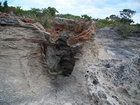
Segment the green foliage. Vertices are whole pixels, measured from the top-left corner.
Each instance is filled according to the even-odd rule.
[[[44,27],[50,27],[50,22],[48,20],[52,18],[52,17],[56,15],[57,12],[58,14],[58,12],[54,7],[42,8],[43,9],[36,8],[32,8],[29,10],[24,10],[20,8],[22,7],[18,6],[14,8],[13,12],[18,16],[25,16],[29,18],[33,18],[36,22],[40,22]]]
[[[41,14],[41,10],[38,8],[31,8],[30,13],[34,15],[39,16]]]
[[[2,12],[2,2],[0,2],[0,12]]]
[[[120,11],[120,17],[115,15],[116,14],[113,14],[108,17],[106,17],[106,20],[110,20],[123,23],[126,24],[130,24],[135,22],[130,18],[137,12],[129,9],[122,9],[124,10]]]
[[[85,15],[81,15],[82,18],[87,19],[90,21],[92,20],[92,17],[87,15],[88,14],[83,14]]]
[[[54,66],[49,68],[49,69],[51,73],[58,73],[62,72],[59,66],[59,64],[60,60],[56,61],[57,62],[53,65]]]
[[[7,1],[8,0],[4,1],[3,5],[4,7],[3,8],[4,12],[7,12],[8,10],[8,5]]]
[[[134,23],[135,22],[131,19],[127,18],[122,18],[121,17],[120,22],[126,24]]]
[[[120,16],[124,18],[130,18],[137,12],[129,9],[123,9],[123,11],[120,11]]]
[[[52,23],[47,19],[43,22],[45,23],[42,23],[43,26],[49,28],[53,27],[52,26]]]
[[[13,13],[17,15],[18,16],[24,15],[22,14],[24,13],[23,8],[22,10],[20,6],[18,6],[14,8]]]
[[[137,27],[137,30],[140,30],[140,24],[136,23],[138,24],[131,24],[136,27]]]
[[[118,23],[116,22],[111,20],[101,19],[97,21],[96,22],[97,27],[102,28],[106,26],[115,25]]]
[[[118,28],[118,31],[117,31],[119,35],[120,35],[124,38],[128,38],[126,37],[130,36],[130,34],[137,30],[139,30],[139,25],[129,25],[134,22],[131,18],[131,17],[137,12],[129,9],[123,9],[123,11],[120,11],[120,17],[113,14],[108,17],[105,18],[107,19],[103,19],[99,20],[96,22],[97,26],[101,28],[109,25],[113,26],[112,25]]]
[[[45,15],[49,15],[51,17],[55,16],[57,12],[58,14],[58,11],[53,7],[49,7],[47,8],[41,8],[43,9],[35,8],[31,8],[30,13],[31,14],[35,15],[37,17],[41,17]]]
[[[47,8],[40,9],[38,8],[32,8],[29,12],[29,17],[35,19],[35,21],[39,22],[45,27],[51,27],[51,23],[48,21],[55,15],[54,10],[52,11],[51,12],[50,7]],[[53,7],[53,9],[54,9],[54,8]],[[56,10],[56,12],[57,12],[57,11]]]
[[[52,25],[52,23],[50,21],[53,17],[57,16],[59,17],[71,19],[76,20],[80,20],[85,19],[89,21],[93,20],[96,21],[97,27],[102,28],[106,26],[110,26],[112,27],[116,26],[118,29],[118,34],[120,34],[123,38],[127,38],[131,33],[137,30],[140,30],[140,24],[132,25],[129,24],[133,23],[132,16],[137,12],[130,9],[124,9],[121,11],[120,12],[120,16],[115,16],[117,15],[113,14],[108,17],[105,18],[107,19],[96,19],[91,17],[86,14],[80,16],[76,16],[71,14],[57,14],[56,16],[56,13],[60,13],[56,10],[57,9],[53,7],[43,8],[42,9],[36,8],[32,8],[29,10],[23,10],[20,6],[14,7],[9,7],[8,4],[7,0],[6,0],[2,3],[1,1],[0,4],[0,12],[7,12],[11,11],[18,16],[22,16],[30,18],[32,18],[36,21],[34,22],[39,22],[45,27],[51,27]],[[68,27],[74,27],[70,25],[72,24],[67,24]]]
[[[59,17],[71,19],[78,20],[82,19],[81,18],[80,16],[76,16],[71,14],[58,14],[57,16]]]
[[[102,28],[106,26],[111,26],[113,29],[113,27],[117,27],[118,28],[117,33],[123,37],[121,38],[126,38],[130,36],[131,34],[132,33],[139,29],[140,29],[140,25],[139,24],[137,25],[132,25],[126,24],[119,22],[114,21],[110,20],[103,19],[96,21],[96,23],[97,27]]]
[[[85,14],[85,15],[78,16],[70,14],[58,14],[60,15],[56,15],[63,18],[67,18],[75,20],[79,20],[86,19],[89,21],[93,20],[92,17]]]
[[[53,7],[49,7],[47,8],[48,14],[49,12],[51,16],[55,16],[56,13],[60,13],[56,10],[57,9]]]
[[[125,24],[121,23],[117,24],[118,31],[117,31],[119,35],[120,35],[124,38],[125,38],[129,37],[131,33],[137,30],[137,27],[136,27],[132,25]]]
[[[113,21],[119,22],[120,20],[121,19],[117,16],[113,14],[114,15],[110,15],[109,19]]]
[[[3,2],[3,6],[1,1],[0,3],[0,12],[7,12],[9,7],[8,8],[8,4],[7,0],[6,0]]]
[[[123,9],[123,11],[120,11],[120,14],[121,20],[119,21],[125,24],[129,24],[135,22],[130,18],[137,12],[129,9]]]

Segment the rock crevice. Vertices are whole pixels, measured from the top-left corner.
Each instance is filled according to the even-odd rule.
[[[0,16],[0,84],[0,105],[68,105],[139,105],[140,101],[140,84],[140,75],[139,77],[140,69],[139,65],[140,61],[139,38],[136,39],[132,37],[131,39],[123,40],[118,40],[120,37],[112,30],[104,30],[96,29],[96,37],[94,31],[95,26],[95,22],[79,21],[77,22],[70,19],[60,18],[56,18],[53,20],[51,20],[53,25],[51,28],[44,28],[41,24],[37,23],[27,23],[33,21],[32,19],[20,19],[16,17],[7,16],[7,15],[5,16]],[[131,46],[133,42],[134,46]]]

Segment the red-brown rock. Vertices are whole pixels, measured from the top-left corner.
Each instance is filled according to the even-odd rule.
[[[50,36],[54,38],[58,36],[57,30],[56,32],[55,29],[51,28],[45,28],[46,31],[50,33]]]
[[[20,20],[26,23],[33,23],[34,21],[34,19],[30,18],[20,18]]]
[[[81,42],[86,40],[90,38],[89,37],[91,34],[93,30],[94,32],[95,25],[94,21],[93,23],[89,24],[88,29],[87,29],[83,31],[79,34],[75,36],[71,36],[69,39],[68,37],[67,44],[71,45],[69,44],[73,44]]]
[[[52,28],[46,28],[46,31],[50,33],[51,37],[54,37],[55,38],[61,35],[61,31],[62,32],[64,31],[69,33],[67,33],[67,37],[68,39],[66,41],[68,45],[70,45],[84,41],[88,39],[95,27],[95,22],[83,21],[76,21],[66,20],[62,21],[64,20],[59,21],[55,20],[53,20],[49,22],[52,22]]]
[[[1,13],[0,16],[10,16],[6,13]]]
[[[82,22],[81,24],[80,22],[76,24],[75,27],[74,31],[77,33],[79,33],[83,31],[83,29],[84,23]]]

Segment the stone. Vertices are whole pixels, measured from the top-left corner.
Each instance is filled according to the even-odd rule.
[[[67,36],[68,36],[67,40],[67,44],[70,45],[85,41],[85,40],[89,39],[89,36],[94,35],[95,22],[85,22],[83,21],[79,22],[75,22],[72,20],[67,19],[63,18],[58,18],[58,17],[53,20],[49,22],[53,24],[53,26],[52,26],[53,28],[46,28],[46,31],[50,33],[52,37],[59,37],[62,33],[62,32],[66,31],[70,31]],[[73,35],[71,34],[72,32],[73,34]]]
[[[8,16],[0,16],[0,84],[0,104],[5,105],[128,105],[138,105],[140,102],[140,88],[139,84],[140,82],[139,61],[140,55],[139,45],[140,39],[136,37],[125,40],[119,40],[119,35],[116,35],[115,31],[95,29],[95,22],[87,22],[83,21],[82,29],[77,27],[77,32],[74,31],[76,22],[72,20],[65,19],[59,18],[57,22],[63,24],[68,23],[73,27],[68,31],[68,27],[60,29],[58,33],[54,26],[51,30],[45,28],[39,23],[30,23],[22,22],[18,17]],[[136,44],[135,49],[130,46],[132,43]]]
[[[55,38],[56,36],[57,38],[58,34],[53,28],[45,28],[46,31],[50,33],[51,37]]]
[[[75,30],[73,30],[77,33],[81,33],[83,30],[84,26],[84,22],[80,23],[77,23],[75,27]]]
[[[16,24],[14,25],[19,24],[19,19],[15,17],[9,16],[0,16],[0,25],[11,25]]]
[[[87,29],[83,31],[79,34],[76,36],[71,36],[67,41],[68,46],[69,45],[77,43],[82,42],[88,39],[89,39],[90,36],[95,34],[93,33],[95,26],[95,22],[93,22],[88,25],[89,26],[88,29]]]
[[[66,24],[62,24],[54,21],[54,23],[53,24],[56,31],[60,31],[64,30],[64,29],[66,26]]]
[[[9,15],[6,13],[0,13],[0,16],[3,16],[4,17]]]
[[[106,94],[102,91],[98,91],[98,95],[100,98],[107,99],[107,98]]]
[[[20,18],[21,21],[27,23],[33,23],[34,21],[34,19],[30,18]]]

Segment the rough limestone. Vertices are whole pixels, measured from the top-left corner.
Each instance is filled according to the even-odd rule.
[[[41,24],[37,23],[26,23],[22,22],[19,18],[15,17],[5,16],[1,16],[0,19],[0,81],[0,105],[139,105],[140,101],[140,65],[140,38],[131,37],[130,39],[122,40],[113,30],[95,29],[95,22],[74,22],[71,20],[56,18],[54,22],[54,27],[50,29],[44,28]],[[66,23],[66,27],[63,27],[64,23]],[[54,34],[50,34],[53,30]],[[68,29],[72,30],[69,33]]]

